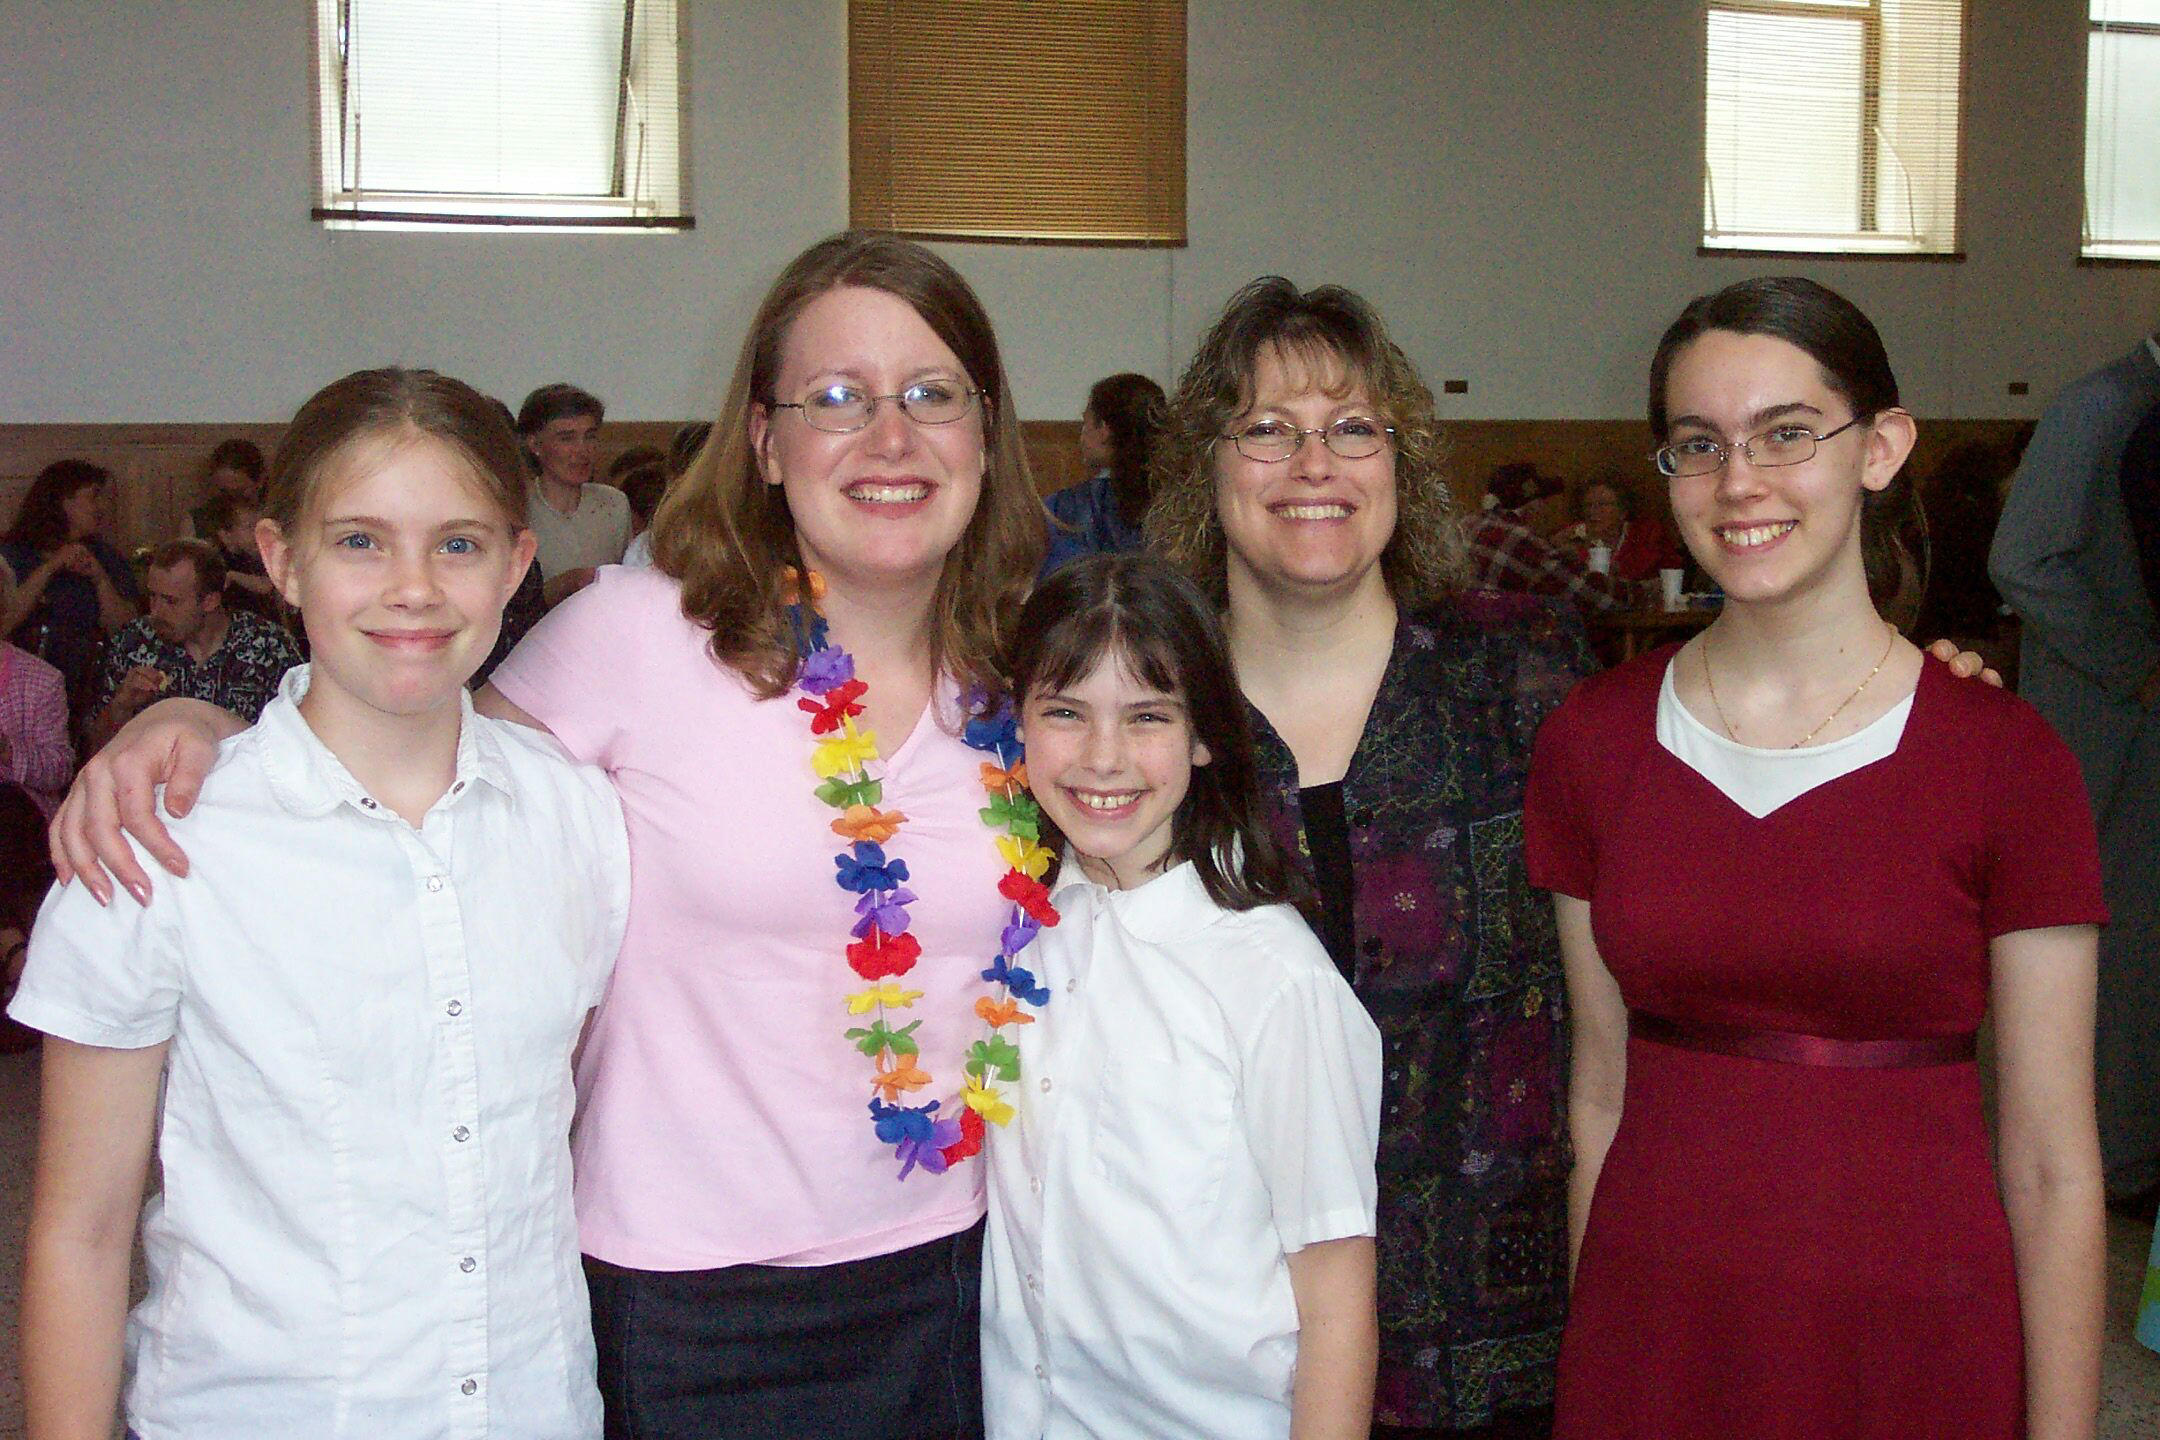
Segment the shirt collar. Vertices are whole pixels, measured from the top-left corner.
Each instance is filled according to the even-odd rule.
[[[1052,893],[1053,905],[1058,895],[1084,887],[1102,913],[1115,918],[1121,927],[1144,942],[1167,943],[1189,938],[1216,922],[1224,913],[1205,889],[1194,864],[1183,862],[1134,890],[1111,890],[1088,879],[1069,848]]]
[[[376,801],[313,731],[297,709],[309,686],[311,666],[304,664],[289,669],[256,725],[266,782],[279,803],[296,815],[309,818],[325,816],[343,804],[368,815],[387,819],[394,813]],[[501,740],[472,708],[470,696],[461,689],[459,736],[454,777],[446,799],[453,802],[477,782],[485,782],[514,800]]]

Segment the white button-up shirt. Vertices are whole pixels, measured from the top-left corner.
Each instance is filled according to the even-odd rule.
[[[990,1209],[985,1261],[983,1355],[985,1404],[990,1440],[1080,1437],[1287,1437],[1299,1322],[1285,1256],[1314,1242],[1374,1234],[1381,1043],[1375,1027],[1304,922],[1287,906],[1226,913],[1211,902],[1189,863],[1126,893],[1095,886],[1069,861],[1054,895],[1062,918],[1023,957],[1053,994],[1036,1023],[1016,1029],[1024,1082],[1006,1090],[1018,1114],[989,1140]]]
[[[628,855],[619,806],[604,775],[570,763],[547,736],[464,711],[454,782],[417,830],[367,793],[310,730],[294,706],[308,680],[296,669],[255,727],[225,743],[194,810],[171,828],[194,862],[187,878],[159,874],[151,905],[96,905],[79,884],[55,891],[40,916],[13,1016],[79,1044],[132,1049],[172,1040],[159,1138],[164,1190],[144,1210],[150,1293],[130,1318],[129,1424],[142,1437],[595,1437],[601,1430],[593,1345],[570,1196],[571,1049],[610,972],[627,913]]]

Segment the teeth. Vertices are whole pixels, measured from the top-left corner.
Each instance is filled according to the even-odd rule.
[[[850,488],[848,493],[852,498],[873,503],[910,503],[925,499],[929,493],[928,484],[916,483],[901,485],[861,485]]]
[[[1123,808],[1137,798],[1136,791],[1111,795],[1074,791],[1069,791],[1073,798],[1084,807],[1101,811],[1107,811]]]
[[[1766,544],[1784,535],[1794,528],[1796,522],[1778,522],[1747,527],[1725,527],[1720,530],[1720,535],[1729,544],[1741,547],[1751,547]]]
[[[1293,504],[1274,507],[1274,513],[1282,517],[1298,520],[1322,520],[1348,517],[1351,511],[1348,505],[1330,503],[1326,504]]]

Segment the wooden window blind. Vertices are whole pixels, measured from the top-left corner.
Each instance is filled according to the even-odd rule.
[[[2089,15],[2083,252],[2087,257],[2160,261],[2160,0],[2090,0]]]
[[[1185,244],[1185,4],[1180,0],[851,0],[849,9],[850,211],[852,225],[928,238],[1154,245]]]
[[[680,159],[680,43],[675,0],[317,0],[319,198],[313,216],[334,226],[522,226],[649,229],[688,229]]]
[[[1706,82],[1703,245],[1707,249],[1898,255],[1951,254],[1957,249],[1962,73],[1963,0],[1710,0],[1706,5]]]

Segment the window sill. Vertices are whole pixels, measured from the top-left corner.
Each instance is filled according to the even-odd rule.
[[[1968,257],[1962,250],[1926,251],[1864,247],[1846,248],[1834,245],[1797,245],[1789,240],[1766,238],[1761,241],[1706,243],[1697,246],[1698,257],[1758,257],[1837,261],[1926,263],[1964,263]]]
[[[2145,245],[2126,245],[2087,249],[2079,257],[2077,262],[2080,267],[2097,268],[2135,268],[2160,265],[2160,244]]]
[[[505,232],[602,233],[678,233],[695,228],[694,216],[532,216],[315,207],[309,215],[329,230],[354,230],[438,232],[489,230]]]

